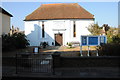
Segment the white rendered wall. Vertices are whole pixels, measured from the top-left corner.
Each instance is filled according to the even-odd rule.
[[[2,24],[2,32],[1,31],[0,29],[0,34],[1,36],[4,32],[5,34],[10,32],[10,16],[9,16],[5,14],[0,13],[0,14],[2,17],[2,22],[1,20],[2,23],[0,23],[1,24]]]
[[[88,20],[85,19],[81,19],[83,20],[75,20],[76,26],[76,37],[73,37],[73,20],[71,20],[71,40],[70,38],[71,42],[74,41],[75,41],[79,42],[80,40],[80,36],[83,35],[89,35],[90,33],[87,28],[88,28],[88,26],[94,23],[94,20],[86,19]]]
[[[52,46],[52,42],[54,42],[55,45],[55,41],[54,37],[55,39],[54,35],[59,33],[63,35],[63,45],[65,45],[68,43],[66,42],[71,42],[75,41],[80,42],[80,35],[87,35],[91,33],[87,30],[87,28],[90,24],[94,23],[94,20],[86,19],[78,19],[80,20],[76,19],[78,20],[70,19],[72,20],[47,20],[31,21],[25,21],[25,34],[27,37],[27,38],[30,42],[30,46],[38,46],[41,44],[39,43],[44,41],[48,42],[49,45]],[[76,37],[73,37],[73,21],[77,22],[76,23]],[[42,38],[42,21],[44,21],[45,37],[46,38]],[[59,31],[57,30],[60,29]]]

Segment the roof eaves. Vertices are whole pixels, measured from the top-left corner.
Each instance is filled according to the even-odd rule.
[[[2,12],[2,13],[7,15],[11,17],[13,17],[13,15],[12,15],[2,8],[0,6],[0,12]]]
[[[52,19],[25,19],[22,21],[30,21],[43,20],[55,20],[68,19],[93,19],[94,20],[96,18],[56,18]]]

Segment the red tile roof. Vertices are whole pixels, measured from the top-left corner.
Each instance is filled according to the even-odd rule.
[[[37,9],[27,16],[26,15],[25,21],[34,20],[41,20],[56,19],[94,19],[94,15],[93,15],[79,5],[80,4],[74,3],[60,3],[58,4],[43,4]]]

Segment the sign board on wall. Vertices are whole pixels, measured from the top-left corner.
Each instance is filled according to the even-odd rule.
[[[79,45],[84,46],[97,46],[101,44],[107,43],[107,39],[106,36],[81,36],[81,43],[80,41],[81,44]]]

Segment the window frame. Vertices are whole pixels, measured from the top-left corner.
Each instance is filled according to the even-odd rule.
[[[45,38],[45,32],[44,21],[42,21],[42,38]]]
[[[77,22],[73,21],[73,37],[76,37],[76,23]]]

